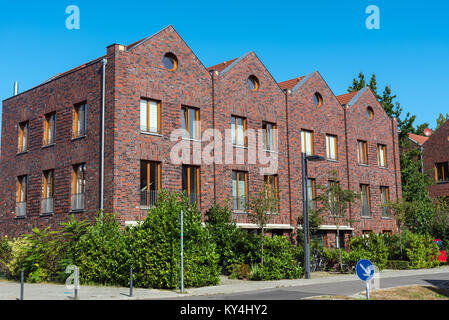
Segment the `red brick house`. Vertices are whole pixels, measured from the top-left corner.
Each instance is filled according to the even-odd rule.
[[[152,36],[127,46],[115,44],[108,47],[106,55],[55,77],[31,89],[3,101],[1,166],[0,177],[4,187],[0,193],[0,235],[7,234],[13,236],[29,232],[32,227],[57,226],[68,219],[70,212],[93,221],[99,208],[118,214],[123,225],[134,223],[144,218],[149,207],[155,204],[159,189],[186,191],[191,201],[197,202],[204,216],[214,202],[222,203],[229,198],[238,226],[253,230],[257,226],[247,221],[245,210],[245,199],[259,190],[265,181],[280,198],[278,213],[267,227],[274,233],[295,233],[302,210],[301,152],[323,156],[327,160],[309,164],[310,191],[317,185],[331,182],[328,172],[334,170],[338,173],[336,179],[346,188],[361,192],[363,200],[351,208],[352,223],[342,227],[345,236],[366,231],[396,232],[394,221],[381,208],[381,202],[401,197],[396,121],[388,117],[369,89],[336,97],[318,72],[313,72],[306,76],[278,83],[253,51],[238,58],[206,68],[171,25]],[[330,217],[326,217],[321,230],[322,242],[330,244],[335,243],[335,225]],[[182,144],[192,151],[178,159],[179,153],[172,151]],[[223,144],[216,139],[210,140],[212,129],[223,134]],[[183,137],[173,136],[181,127]],[[214,161],[207,161],[212,154]]]

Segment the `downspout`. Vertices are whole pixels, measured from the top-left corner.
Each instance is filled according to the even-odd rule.
[[[288,162],[287,160],[288,168],[288,188],[289,202],[289,206],[290,224],[292,220],[292,212],[291,191],[291,183],[290,162],[290,155],[289,140],[289,136],[288,107],[288,90],[286,90],[285,93],[286,116],[286,122],[287,150],[287,156]],[[296,222],[296,226],[297,228],[297,224]]]
[[[216,162],[215,155],[216,157],[215,142],[215,83],[214,78],[215,78],[214,74],[215,72],[213,69],[211,73],[212,85],[212,124],[214,132],[214,154],[213,169],[214,189],[214,203],[216,203],[216,182],[217,184],[216,177]]]
[[[394,125],[394,121],[395,120],[391,119],[392,129],[393,151],[394,161],[394,172],[395,178],[396,196],[396,200],[400,199],[399,198],[398,183],[397,174],[397,170],[396,151],[395,134]]]
[[[347,118],[346,105],[343,106],[344,115],[345,135],[345,139],[346,159],[346,165],[348,190],[350,190],[350,183],[349,160],[348,141],[348,137]],[[349,203],[349,219],[350,225],[352,228],[352,205],[353,204]]]
[[[101,152],[100,175],[100,207],[101,213],[103,213],[104,207],[104,153],[105,145],[104,141],[105,121],[105,90],[106,80],[105,71],[107,60],[105,57],[102,61],[102,94],[101,127]]]

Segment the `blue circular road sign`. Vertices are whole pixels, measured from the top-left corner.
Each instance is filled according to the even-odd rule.
[[[363,259],[359,261],[358,262],[356,266],[356,272],[358,277],[363,281],[367,281],[371,280],[374,276],[375,269],[373,263],[367,259]]]

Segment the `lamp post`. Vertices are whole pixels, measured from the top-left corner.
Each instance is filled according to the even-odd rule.
[[[307,161],[321,161],[325,160],[322,156],[312,155],[307,156],[303,151],[302,156],[302,166],[303,188],[303,219],[304,241],[304,256],[305,260],[304,264],[305,270],[305,278],[310,280],[310,240],[309,217],[308,190],[308,174]]]

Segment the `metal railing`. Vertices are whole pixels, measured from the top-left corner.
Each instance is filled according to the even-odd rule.
[[[19,217],[26,216],[27,206],[27,205],[26,201],[22,202],[18,202],[16,205],[16,216]]]
[[[75,211],[84,210],[85,206],[85,193],[80,193],[76,194],[72,194],[71,203],[72,210]]]
[[[53,197],[48,197],[50,198],[43,198],[41,201],[41,213],[44,214],[48,214],[53,213],[54,209],[54,201]]]
[[[244,195],[243,197],[233,197],[233,209],[236,210],[242,210],[242,211],[246,210],[246,203],[247,199]]]
[[[145,190],[140,192],[140,206],[148,207],[152,206],[156,206],[157,201],[158,197],[158,191],[156,190]]]

